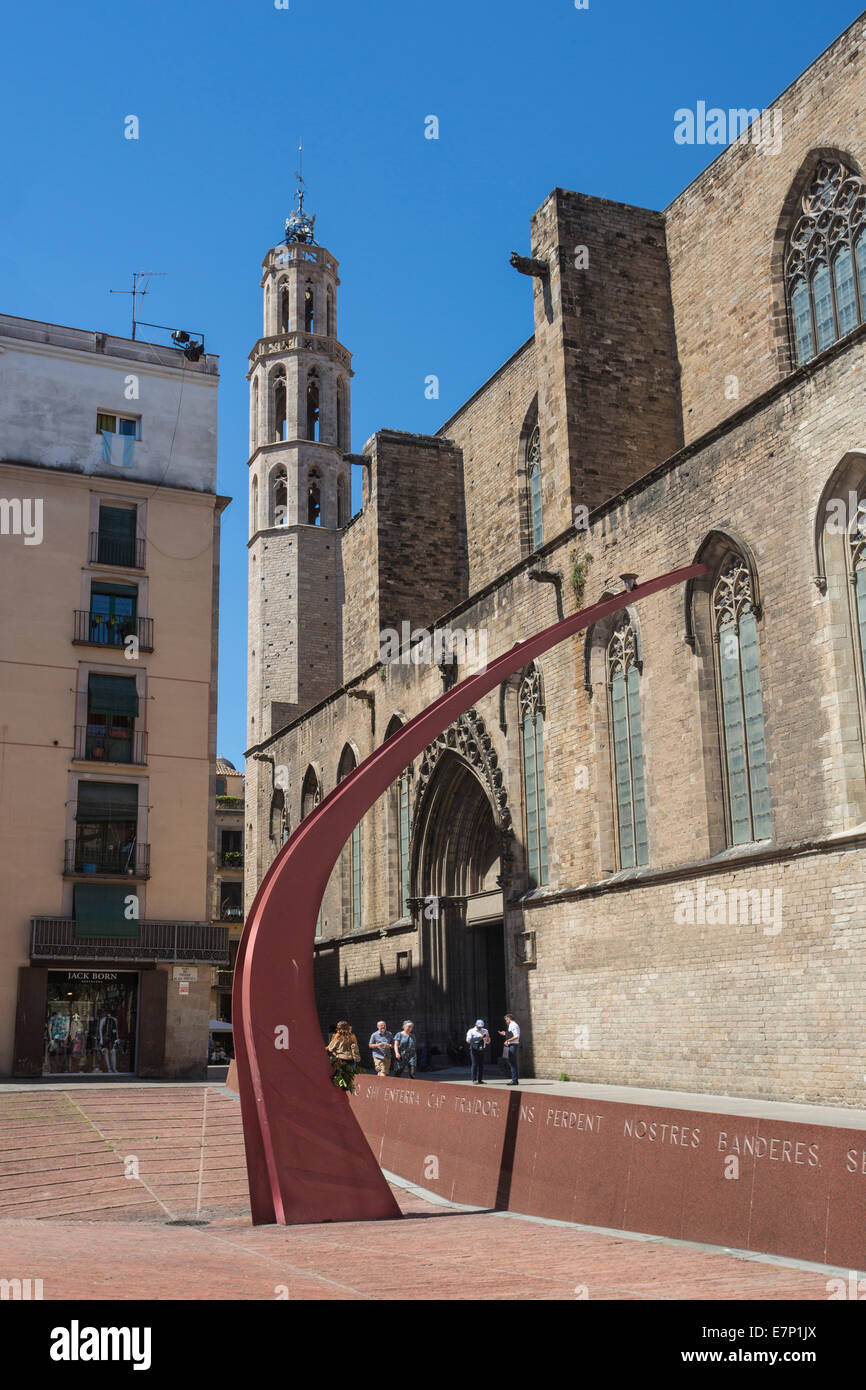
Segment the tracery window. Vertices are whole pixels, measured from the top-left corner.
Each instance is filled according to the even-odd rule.
[[[786,289],[789,301],[793,342],[798,363],[806,362],[866,320],[866,186],[861,178],[839,162],[822,161],[801,200],[801,214],[789,236],[785,264]]]
[[[287,398],[285,373],[283,368],[278,368],[275,374],[273,391],[274,407],[274,431],[273,442],[282,442],[286,437],[286,406]]]
[[[533,550],[538,549],[543,542],[542,506],[541,489],[541,458],[539,429],[536,425],[528,441],[526,457],[529,485],[530,518]]]
[[[308,478],[307,495],[307,520],[309,525],[320,525],[321,507],[321,476],[316,469],[310,471]]]
[[[313,287],[311,282],[307,282],[304,294],[304,315],[305,331],[309,333],[315,333],[315,304]]]
[[[543,743],[543,708],[540,670],[533,663],[521,683],[518,700],[522,740],[527,863],[531,887],[536,887],[546,883],[548,875],[546,813]]]
[[[713,592],[713,613],[718,659],[718,687],[721,718],[730,841],[733,845],[769,838],[771,834],[770,800],[758,649],[758,639],[750,570],[742,555],[733,552],[723,561]]]
[[[317,375],[313,370],[308,380],[306,401],[307,409],[307,440],[318,441],[320,437],[319,433],[320,423],[319,396],[319,384]]]
[[[362,871],[361,846],[361,826],[359,822],[353,828],[349,844],[348,881],[347,906],[350,906],[351,928],[359,928],[362,923],[362,902],[361,893]],[[347,744],[342,754],[338,771],[338,782],[344,780],[355,768],[357,764],[352,750]]]
[[[639,674],[636,633],[627,612],[617,623],[608,646],[607,656],[613,768],[620,867],[624,869],[648,864],[647,816],[640,709]]]
[[[272,488],[273,508],[271,526],[286,526],[288,519],[287,496],[287,477],[285,468],[281,467],[274,472]]]

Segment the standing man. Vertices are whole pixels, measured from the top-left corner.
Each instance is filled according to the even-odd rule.
[[[518,1085],[517,1049],[520,1041],[520,1030],[519,1026],[512,1016],[508,1013],[503,1017],[507,1025],[507,1030],[499,1030],[500,1034],[505,1040],[504,1044],[506,1059],[509,1065],[512,1080],[507,1084],[514,1086]]]
[[[376,1075],[388,1075],[390,1071],[393,1040],[393,1035],[387,1031],[385,1020],[380,1020],[377,1024],[377,1029],[370,1037],[369,1046],[372,1052]]]
[[[469,1047],[472,1072],[472,1084],[485,1084],[483,1079],[484,1061],[484,1049],[491,1041],[483,1019],[478,1019],[474,1027],[467,1032],[466,1040]]]

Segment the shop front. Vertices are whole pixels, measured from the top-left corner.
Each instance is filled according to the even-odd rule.
[[[42,1075],[136,1075],[139,971],[71,969],[48,971]]]

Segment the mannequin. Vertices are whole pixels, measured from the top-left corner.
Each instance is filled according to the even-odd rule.
[[[106,1013],[99,1020],[99,1043],[106,1072],[117,1073],[116,1054],[118,1036],[117,1019],[112,1013]]]

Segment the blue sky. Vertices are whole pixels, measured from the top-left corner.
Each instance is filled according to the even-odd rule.
[[[674,143],[674,110],[705,100],[708,106],[764,108],[860,13],[853,0],[732,0],[713,6],[645,0],[591,0],[583,11],[570,0],[436,0],[291,0],[287,11],[266,0],[43,1],[4,10],[1,161],[0,311],[120,334],[129,332],[129,298],[108,295],[137,269],[161,271],[141,317],[205,331],[207,348],[221,356],[219,490],[234,498],[223,525],[219,751],[242,768],[246,657],[248,353],[260,332],[260,264],[291,207],[299,136],[303,134],[309,209],[317,214],[317,236],[341,262],[340,338],[354,354],[353,449],[381,427],[433,432],[532,331],[531,286],[507,264],[510,250],[529,251],[529,217],[555,185],[647,207],[663,208],[719,151]],[[440,400],[426,400],[423,381],[431,373],[440,379]],[[124,117],[139,116],[140,139],[124,139]],[[424,139],[425,116],[439,116],[439,140]]]

